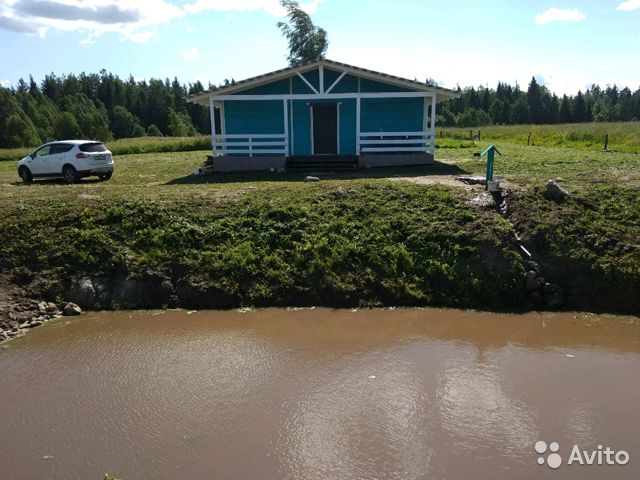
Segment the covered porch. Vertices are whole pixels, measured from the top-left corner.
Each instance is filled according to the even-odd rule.
[[[305,66],[287,69],[202,94],[197,100],[201,103],[208,101],[211,116],[212,150],[215,171],[264,170],[281,171],[292,165],[291,159],[307,159],[315,166],[343,159],[356,158],[358,167],[425,164],[433,161],[438,96],[448,98],[455,96],[451,91],[327,60],[322,60]]]

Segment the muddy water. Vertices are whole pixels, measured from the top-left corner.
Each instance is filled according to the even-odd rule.
[[[106,471],[125,479],[490,479],[509,478],[528,479],[639,478],[640,469],[640,318],[573,314],[540,314],[512,315],[436,310],[357,311],[304,310],[296,311],[270,310],[244,313],[228,312],[103,313],[52,322],[0,348],[0,479],[101,479]],[[565,465],[556,470],[538,465],[534,445],[539,440],[558,442],[565,462],[574,443],[590,451],[601,445],[629,452],[631,461],[626,466],[593,466]]]

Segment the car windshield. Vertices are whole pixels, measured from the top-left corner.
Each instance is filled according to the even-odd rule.
[[[92,143],[80,144],[79,149],[83,152],[93,153],[98,152],[103,152],[107,151],[107,150],[106,146],[102,143],[96,142]]]

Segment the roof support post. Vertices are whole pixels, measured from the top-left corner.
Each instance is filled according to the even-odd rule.
[[[436,113],[436,109],[437,97],[435,93],[431,97],[431,115],[430,122],[431,144],[430,149],[432,156],[435,152],[435,135]]]
[[[209,97],[210,116],[211,128],[211,135],[212,155],[215,156],[216,154],[216,146],[215,148],[216,142],[215,138],[216,136],[216,128],[215,109],[213,97],[211,94]]]
[[[285,145],[285,157],[289,157],[289,117],[288,100],[283,100],[284,123]]]
[[[358,156],[360,156],[361,144],[361,98],[358,96],[356,99],[356,152]]]
[[[319,68],[319,83],[320,93],[323,94],[325,93],[324,76],[324,69],[323,65],[320,65]]]

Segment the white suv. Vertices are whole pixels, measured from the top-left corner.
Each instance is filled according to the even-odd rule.
[[[25,157],[18,162],[18,173],[24,183],[29,183],[35,178],[63,178],[67,183],[72,184],[82,178],[90,176],[98,176],[100,180],[107,180],[111,178],[114,168],[112,154],[102,142],[84,140],[53,141],[40,147],[28,156]]]

